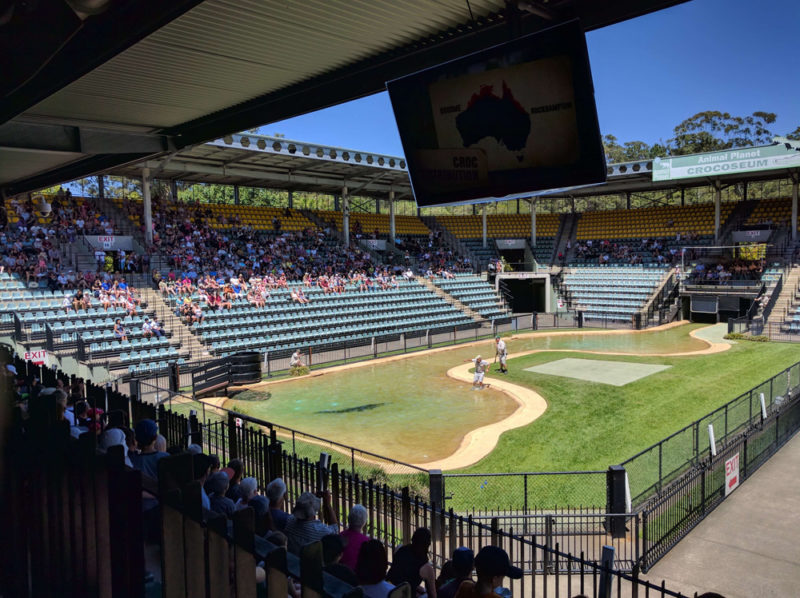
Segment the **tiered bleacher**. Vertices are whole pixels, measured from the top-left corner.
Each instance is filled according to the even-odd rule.
[[[531,235],[531,214],[487,214],[487,234],[489,241],[487,248],[482,247],[482,216],[477,215],[457,216],[436,216],[437,222],[458,238],[483,262],[499,257],[494,239],[522,239],[529,240]],[[531,249],[537,261],[541,263],[550,263],[552,256],[561,218],[557,213],[536,214],[536,247]]]
[[[175,212],[183,217],[190,215],[196,219],[198,210],[202,213],[202,217],[213,228],[219,230],[225,230],[233,228],[247,227],[261,231],[267,230],[298,231],[315,226],[302,213],[294,209],[263,206],[251,206],[224,204],[210,204],[188,205],[172,204],[168,206]],[[139,227],[142,222],[142,202],[138,200],[132,200],[120,198],[112,198],[113,203],[120,209],[127,214],[131,221]],[[157,197],[154,201],[154,214],[160,207]],[[158,222],[155,216],[154,221]]]
[[[486,319],[493,320],[510,316],[510,312],[503,304],[493,285],[476,275],[467,273],[455,274],[455,278],[449,279],[436,278],[434,284]]]
[[[787,198],[760,199],[751,213],[745,221],[745,225],[766,225],[772,228],[782,227],[789,228],[791,219],[791,199]]]
[[[606,267],[571,267],[565,271],[563,281],[572,299],[572,308],[584,311],[584,318],[630,321],[632,315],[641,310],[663,278],[668,269],[654,265],[646,266],[634,266],[615,265]]]
[[[681,249],[685,247],[704,247],[714,245],[714,207],[711,203],[684,207],[675,206],[586,212],[580,215],[577,226],[575,255],[569,258],[571,263],[582,264],[668,264],[680,262]],[[723,224],[735,206],[731,203],[722,203],[721,208],[721,221]]]
[[[206,311],[204,320],[193,327],[201,342],[216,356],[223,356],[244,350],[271,351],[291,351],[299,347],[320,346],[338,343],[360,344],[373,337],[421,334],[428,329],[476,326],[474,321],[415,280],[397,282],[397,288],[388,290],[352,291],[343,294],[325,293],[320,287],[302,288],[310,303],[300,304],[291,301],[290,292],[303,286],[291,283],[288,288],[272,290],[265,307],[255,307],[242,298],[234,300],[231,310]],[[193,295],[193,300],[199,300],[199,295]],[[166,299],[174,305],[175,299]]]
[[[390,218],[388,214],[380,214],[350,211],[350,221],[351,233],[357,225],[366,237],[370,237],[377,231],[379,237],[387,237],[390,233]],[[427,236],[430,232],[427,226],[416,216],[404,215],[395,215],[395,231],[397,236]],[[326,222],[332,222],[339,231],[343,229],[343,215],[341,211],[314,211],[314,215]]]

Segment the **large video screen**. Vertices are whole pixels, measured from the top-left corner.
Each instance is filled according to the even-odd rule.
[[[605,158],[598,125],[593,87],[584,33],[578,21],[572,21],[387,83],[417,204],[421,207],[468,202],[481,199],[517,196],[537,190],[603,182],[606,175]]]

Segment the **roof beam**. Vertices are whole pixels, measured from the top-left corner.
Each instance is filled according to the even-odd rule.
[[[34,123],[22,121],[14,121],[0,125],[0,148],[8,148],[37,151],[95,154],[105,154],[158,153],[175,149],[167,136],[156,134],[149,134],[67,125]]]
[[[9,71],[14,75],[0,78],[0,123],[6,122],[86,74],[202,2],[204,0],[161,0],[157,2],[141,2],[137,0],[111,1],[103,13],[81,19],[61,0],[45,0],[36,3],[27,11],[21,8],[14,13],[10,22],[3,26],[3,34],[0,38],[0,53],[6,56],[14,56],[15,68]]]
[[[173,160],[166,164],[162,161],[154,160],[149,160],[142,165],[155,171],[163,170],[163,176],[167,178],[181,178],[181,175],[207,175],[223,177],[239,177],[251,180],[269,182],[286,186],[296,185],[301,186],[329,187],[339,189],[343,186],[348,179],[344,176],[339,177],[328,174],[324,176],[315,176],[285,172],[274,172],[236,167],[232,168],[221,166],[214,166],[178,160]],[[393,189],[398,190],[398,186],[370,181],[360,188],[372,193],[387,194]]]
[[[401,48],[397,48],[272,92],[231,107],[187,122],[164,131],[175,136],[179,147],[221,137],[233,131],[240,131],[285,119],[376,93],[385,90],[385,82],[510,40],[509,24],[502,15],[492,15],[491,19],[480,19]],[[593,0],[580,0],[574,5],[566,3],[553,5],[559,21],[547,21],[530,13],[518,17],[518,35],[525,35],[579,16],[585,30],[592,30],[623,20],[682,3],[688,0],[616,0],[611,11],[607,4]]]

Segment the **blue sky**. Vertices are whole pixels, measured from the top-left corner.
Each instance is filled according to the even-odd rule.
[[[621,141],[640,140],[650,143],[669,138],[675,125],[698,112],[714,109],[742,116],[760,110],[777,113],[778,119],[771,129],[777,134],[785,135],[800,125],[800,0],[769,0],[762,3],[749,0],[695,0],[675,7],[589,33],[587,39],[595,87],[600,126],[602,134],[613,134]],[[281,133],[292,139],[402,156],[402,150],[387,94],[376,95],[262,127],[261,132],[267,134]]]

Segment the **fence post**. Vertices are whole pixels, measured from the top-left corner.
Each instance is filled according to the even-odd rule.
[[[748,438],[746,434],[743,438],[743,447],[742,451],[743,453],[743,457],[741,462],[741,466],[742,472],[740,477],[742,481],[747,479],[747,462],[748,442]]]
[[[188,440],[187,444],[191,444],[194,443],[202,446],[202,430],[197,415],[197,411],[193,409],[190,411],[190,415],[188,421]]]
[[[546,549],[544,552],[544,571],[551,571],[552,565],[553,532],[553,516],[549,514],[545,516],[545,545]]]
[[[229,459],[239,458],[237,442],[237,432],[236,419],[233,412],[228,412],[228,447]]]
[[[411,503],[409,489],[407,486],[402,489],[401,502],[401,511],[402,539],[403,545],[411,542]]]
[[[499,546],[499,519],[494,516],[491,520],[490,525],[491,529],[490,544],[494,546]]]
[[[429,502],[435,507],[439,509],[444,509],[445,494],[444,481],[442,470],[438,469],[433,469],[429,471],[429,490],[430,498]]]
[[[610,546],[603,546],[602,550],[601,565],[601,571],[598,598],[611,598],[612,586],[613,586],[611,573],[614,565],[614,547]]]
[[[701,471],[701,513],[704,518],[706,511],[706,470],[705,465]]]
[[[282,445],[277,439],[277,433],[273,428],[270,432],[270,467],[269,469],[270,481],[278,477],[282,477]]]
[[[377,342],[375,337],[373,336],[371,339],[372,348],[373,358],[377,358],[377,352],[378,354],[377,347]]]
[[[271,365],[269,357],[269,351],[265,351],[264,358],[264,370],[265,368],[267,378],[271,378]]]

